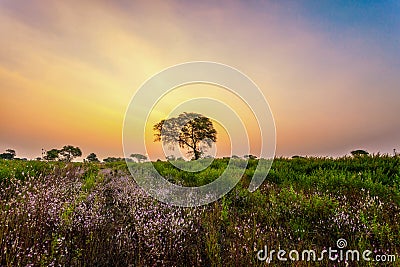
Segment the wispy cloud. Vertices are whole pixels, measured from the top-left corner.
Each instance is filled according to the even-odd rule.
[[[355,145],[375,150],[388,151],[399,142],[400,124],[397,120],[400,79],[399,50],[392,49],[400,44],[396,37],[378,39],[388,33],[400,33],[398,20],[377,20],[373,32],[366,30],[366,20],[355,16],[356,22],[349,27],[333,15],[324,20],[303,3],[292,4],[276,2],[241,1],[213,3],[209,2],[163,1],[148,3],[144,1],[63,1],[3,1],[0,10],[0,33],[2,37],[0,53],[0,91],[2,98],[0,107],[1,117],[0,148],[11,146],[32,156],[40,154],[40,148],[72,143],[79,145],[86,151],[96,151],[101,156],[121,154],[121,136],[123,115],[132,95],[142,82],[165,67],[192,60],[210,60],[232,65],[250,76],[261,88],[269,101],[277,123],[278,151],[279,155],[306,154],[344,154]],[[367,17],[373,15],[374,10],[363,7]],[[316,7],[324,13],[325,6]],[[346,9],[348,15],[353,9]]]

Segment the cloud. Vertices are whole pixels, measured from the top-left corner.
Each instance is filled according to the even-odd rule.
[[[226,3],[175,1],[161,1],[149,3],[145,1],[57,1],[5,1],[0,8],[0,33],[3,37],[0,49],[0,91],[2,95],[0,124],[8,126],[0,134],[3,143],[9,145],[26,144],[34,135],[35,144],[29,152],[33,155],[40,145],[52,140],[49,145],[72,142],[100,155],[121,154],[121,136],[123,115],[133,93],[150,76],[171,65],[194,60],[210,60],[232,65],[251,77],[261,88],[269,101],[277,123],[278,154],[325,154],[346,152],[348,144],[363,140],[359,145],[388,147],[397,141],[395,133],[399,132],[400,126],[397,118],[400,80],[398,54],[382,48],[395,46],[394,40],[389,45],[364,31],[354,35],[340,23],[333,21],[331,25],[338,26],[332,30],[316,26],[314,17],[291,4],[235,1]],[[399,31],[390,27],[391,32]]]

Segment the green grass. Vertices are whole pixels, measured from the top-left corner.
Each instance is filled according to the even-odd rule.
[[[233,190],[216,202],[197,208],[181,208],[168,206],[149,197],[137,188],[124,162],[102,163],[78,163],[68,164],[56,162],[21,161],[0,161],[0,256],[0,265],[9,266],[34,264],[45,266],[51,264],[92,266],[97,265],[119,265],[228,266],[265,266],[256,257],[256,253],[266,245],[272,249],[314,249],[318,251],[328,247],[335,247],[338,238],[346,238],[349,249],[370,250],[377,254],[400,254],[400,157],[394,157],[377,155],[364,157],[275,159],[269,173],[261,187],[251,194],[247,189],[257,164],[257,160],[249,160],[244,176]],[[153,175],[153,167],[171,182],[185,186],[200,186],[217,179],[227,166],[229,159],[217,159],[208,168],[198,172],[187,172],[180,170],[168,162],[128,163],[134,175]],[[331,266],[336,264],[326,260],[321,262],[296,262],[297,266]],[[374,266],[366,262],[360,262],[357,266]],[[397,266],[400,259],[387,266]],[[294,262],[286,262],[289,267]]]

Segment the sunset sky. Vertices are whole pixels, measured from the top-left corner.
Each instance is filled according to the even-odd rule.
[[[373,153],[391,153],[395,147],[400,152],[400,5],[397,1],[148,1],[92,1],[0,0],[0,153],[9,147],[15,149],[18,157],[39,157],[42,149],[60,148],[67,144],[81,147],[84,157],[94,151],[101,159],[108,156],[122,156],[122,130],[124,115],[131,98],[144,81],[167,67],[189,61],[213,61],[229,65],[245,73],[259,86],[269,103],[275,119],[277,143],[276,156],[310,155],[319,156],[337,156],[344,155],[355,149],[365,149]],[[164,99],[171,107],[180,94]],[[234,109],[240,109],[240,104],[232,100]],[[227,145],[222,137],[220,152]],[[195,91],[183,94],[197,96]]]

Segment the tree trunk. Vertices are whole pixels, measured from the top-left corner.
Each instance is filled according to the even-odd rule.
[[[200,158],[201,153],[195,149],[194,150],[194,154],[195,160],[196,160]]]

